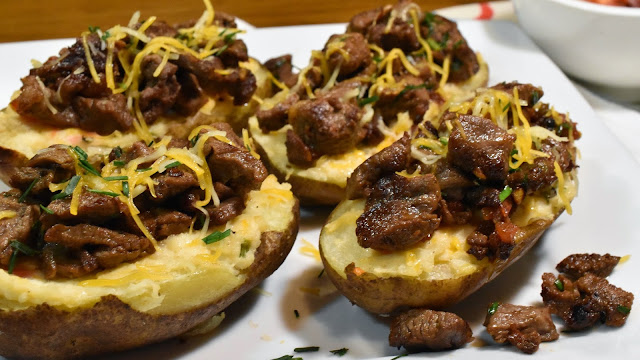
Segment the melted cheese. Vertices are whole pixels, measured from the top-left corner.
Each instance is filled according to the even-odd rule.
[[[18,214],[14,211],[10,210],[1,210],[0,213],[0,220],[5,219],[7,219],[15,217]]]

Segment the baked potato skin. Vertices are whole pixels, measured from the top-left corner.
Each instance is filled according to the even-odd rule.
[[[259,143],[254,141],[255,149],[260,156],[261,160],[270,173],[275,175],[280,181],[287,182],[292,185],[292,191],[296,196],[305,206],[326,205],[334,205],[340,202],[345,196],[345,188],[338,185],[309,178],[302,177],[294,174],[288,176],[278,169],[269,158],[267,153]]]
[[[326,273],[337,288],[344,295],[354,304],[376,314],[388,314],[409,308],[424,307],[435,309],[440,309],[457,303],[493,279],[527,252],[538,240],[544,232],[553,222],[552,220],[538,220],[523,228],[509,257],[505,260],[499,260],[482,267],[475,272],[459,278],[429,281],[408,277],[390,277],[382,278],[370,273],[365,273],[358,275],[354,272],[356,264],[352,263],[344,269],[333,269],[324,254],[322,240],[320,244],[320,253]]]
[[[92,307],[69,312],[60,310],[45,304],[18,311],[0,311],[0,355],[10,358],[47,359],[67,359],[120,351],[162,341],[184,333],[209,319],[220,312],[275,271],[282,263],[291,249],[297,235],[299,222],[299,203],[297,199],[292,209],[293,217],[285,230],[277,232],[271,231],[262,233],[260,246],[256,249],[254,261],[246,271],[248,275],[247,280],[222,299],[185,312],[173,314],[157,314],[153,315],[135,310],[113,295],[105,296]]]

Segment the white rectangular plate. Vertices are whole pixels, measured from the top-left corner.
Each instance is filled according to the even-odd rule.
[[[640,193],[634,185],[640,178],[640,168],[618,141],[599,120],[587,103],[564,75],[513,23],[462,21],[458,26],[473,48],[482,54],[490,67],[490,84],[514,80],[531,83],[542,87],[545,93],[543,100],[562,112],[568,112],[584,135],[577,143],[581,153],[579,174],[580,184],[579,195],[573,203],[574,215],[563,214],[530,252],[495,280],[452,309],[471,323],[475,337],[489,344],[482,347],[470,345],[454,352],[411,354],[410,358],[510,359],[515,356],[525,356],[510,347],[494,345],[482,325],[488,303],[497,301],[528,305],[540,304],[541,273],[553,272],[556,264],[567,255],[579,252],[611,253],[617,255],[632,255],[629,261],[617,267],[610,279],[611,283],[640,295],[640,283],[635,276],[640,273],[640,232],[638,224]],[[306,360],[339,358],[328,351],[345,347],[350,351],[339,359],[389,358],[405,352],[388,346],[388,319],[376,317],[352,305],[335,291],[325,276],[319,277],[321,262],[300,253],[305,239],[317,247],[318,233],[329,211],[320,209],[304,209],[297,243],[282,267],[260,286],[263,291],[253,291],[228,309],[223,324],[212,334],[183,341],[174,340],[112,356],[107,359],[173,358],[190,359],[273,359],[293,352],[295,347],[320,346],[319,352],[296,354]],[[542,359],[575,358],[590,359],[632,357],[640,353],[640,315],[634,310],[625,326],[618,329],[602,327],[575,334],[561,333],[559,341],[543,343],[534,357]],[[296,64],[301,67],[306,64],[312,49],[321,49],[330,34],[344,32],[344,25],[319,25],[257,29],[244,35],[251,55],[263,61],[284,53],[292,53]],[[0,44],[0,104],[6,105],[12,92],[20,87],[19,78],[26,75],[32,58],[42,61],[73,41],[56,40],[8,44]]]

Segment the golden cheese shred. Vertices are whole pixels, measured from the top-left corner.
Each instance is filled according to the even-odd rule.
[[[572,215],[572,208],[569,200],[567,194],[567,190],[565,186],[565,182],[564,175],[557,161],[554,161],[554,169],[558,184],[557,185],[557,191],[558,195],[566,210],[568,214]]]

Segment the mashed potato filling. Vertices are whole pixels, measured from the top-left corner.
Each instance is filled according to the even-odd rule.
[[[102,296],[114,295],[134,309],[152,314],[171,314],[185,311],[220,300],[244,282],[251,275],[246,272],[253,262],[256,250],[260,245],[262,233],[270,231],[285,231],[293,219],[292,210],[295,200],[288,184],[280,184],[272,174],[262,184],[260,189],[249,192],[245,211],[222,227],[209,230],[216,231],[232,230],[231,235],[217,242],[207,245],[202,240],[204,233],[197,231],[172,236],[158,243],[156,253],[136,261],[83,278],[66,280],[45,280],[13,276],[4,271],[0,271],[0,310],[20,310],[45,303],[61,310],[70,310],[89,307],[98,302]]]
[[[481,262],[467,252],[469,245],[465,240],[476,228],[472,225],[467,225],[452,227],[441,227],[436,230],[429,241],[423,242],[411,249],[386,253],[362,247],[358,244],[356,234],[356,220],[364,211],[366,199],[342,201],[331,214],[320,236],[320,245],[326,260],[332,268],[345,278],[344,268],[353,262],[358,268],[382,278],[397,276],[410,277],[428,281],[460,278],[473,273],[490,264],[486,257]],[[563,208],[563,202],[557,194],[549,199],[541,196],[527,196],[512,216],[512,221],[517,225],[522,227],[541,219],[552,220]],[[565,193],[571,200],[577,193],[577,181],[574,172],[565,173]]]
[[[294,175],[303,178],[337,185],[344,188],[347,180],[355,168],[367,159],[393,143],[403,135],[405,131],[409,131],[413,123],[409,117],[408,113],[402,113],[397,116],[399,120],[390,128],[383,141],[375,146],[363,146],[346,153],[337,155],[323,155],[316,162],[315,166],[304,168],[289,163],[287,156],[287,149],[285,144],[287,131],[292,128],[289,124],[278,130],[267,133],[263,133],[259,126],[257,118],[253,117],[249,119],[249,129],[253,139],[266,153],[272,165],[280,172],[288,177]]]

